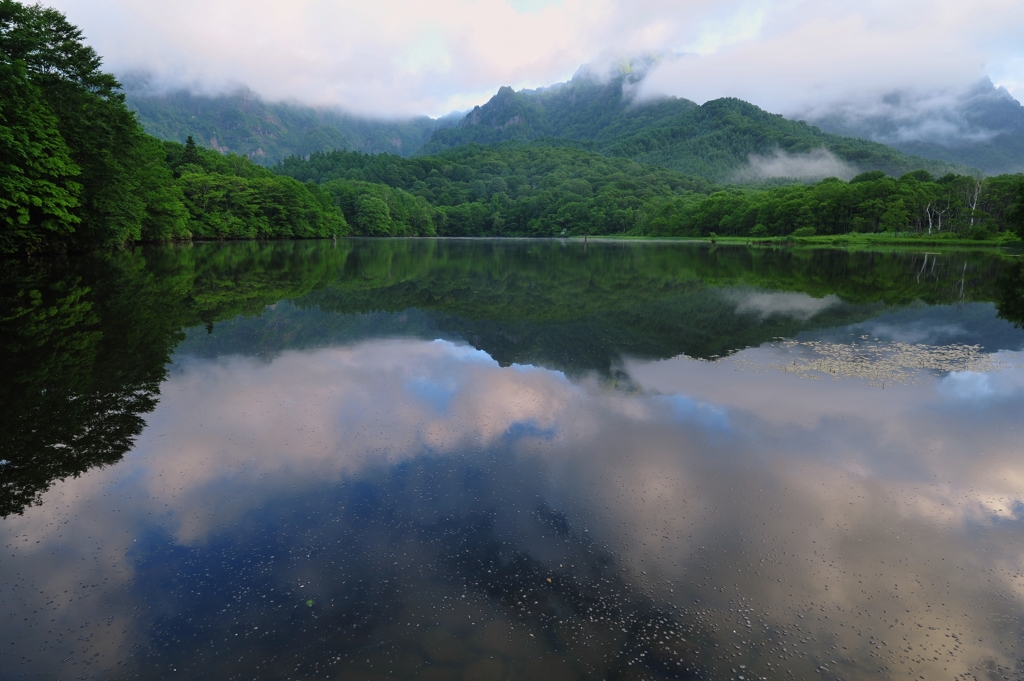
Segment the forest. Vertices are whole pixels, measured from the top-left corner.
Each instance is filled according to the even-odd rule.
[[[937,179],[920,169],[894,180],[880,171],[864,173],[847,182],[834,178],[812,185],[797,184],[758,191],[739,189],[720,191],[698,201],[666,200],[646,214],[634,233],[649,236],[730,236],[764,237],[830,235],[853,233],[879,233],[958,237],[982,240],[994,238],[1011,229],[1024,238],[1020,219],[1024,211],[1024,194],[1021,175],[1006,175],[986,178],[949,174]]]
[[[798,155],[824,149],[838,159],[862,170],[880,170],[895,177],[921,168],[939,176],[968,169],[947,162],[910,156],[877,142],[829,134],[802,121],[794,121],[766,111],[753,104],[734,98],[719,98],[700,105],[688,100],[668,97],[638,104],[629,95],[645,76],[645,63],[623,62],[617,75],[609,78],[583,70],[566,83],[538,90],[517,92],[505,86],[485,104],[475,108],[456,126],[436,130],[417,155],[427,155],[472,143],[493,144],[505,141],[525,142],[540,139],[555,139],[606,155],[651,164],[720,183],[734,181],[752,155],[770,155],[778,151]]]
[[[385,232],[370,230],[351,209],[344,212],[356,235],[436,233],[443,236],[528,236],[615,235],[708,237],[732,235],[758,238],[859,233],[885,233],[991,239],[1009,230],[1024,236],[1024,175],[1006,175],[987,178],[950,174],[937,179],[923,169],[893,179],[881,171],[869,171],[846,181],[831,177],[813,185],[793,183],[775,187],[719,186],[709,181],[617,157],[607,157],[547,139],[524,143],[506,142],[490,146],[466,145],[426,157],[411,158],[343,152],[315,153],[304,159],[292,157],[274,167],[275,172],[306,182],[314,182],[337,194],[346,183],[354,193],[393,193],[392,203],[422,201],[423,224],[432,223],[434,232],[417,232],[401,217]]]
[[[118,80],[101,70],[101,58],[83,42],[81,33],[57,10],[0,0],[0,254],[20,254],[118,247],[135,242],[201,238],[328,237],[346,233],[344,218],[321,190],[272,173],[241,157],[225,157],[210,151],[158,140],[144,133],[134,113],[127,108]]]
[[[825,142],[841,155],[866,154],[891,169],[904,168],[908,158],[875,143],[846,142],[732,99],[703,107],[677,99],[626,111],[605,86],[575,83],[580,104],[572,113],[564,89],[530,98],[508,90],[467,118],[473,124],[436,132],[433,154],[408,158],[396,155],[337,151],[289,157],[268,169],[247,157],[201,148],[188,136],[184,145],[146,135],[115,77],[102,70],[100,56],[83,43],[82,33],[57,10],[0,0],[0,254],[16,256],[115,248],[137,243],[216,239],[323,238],[346,236],[489,236],[554,237],[580,235],[792,237],[854,233],[893,233],[988,240],[1013,231],[1024,238],[1024,175],[990,177],[914,170],[896,178],[879,169],[846,181],[832,178],[813,184],[775,181],[775,186],[728,185],[713,180],[745,153],[771,144],[797,152]],[[686,153],[717,163],[718,170],[688,174],[628,157],[650,158],[681,145],[698,145]],[[515,123],[487,145],[462,142],[490,129],[488,119],[511,112]],[[522,123],[529,134],[519,140],[514,129]]]

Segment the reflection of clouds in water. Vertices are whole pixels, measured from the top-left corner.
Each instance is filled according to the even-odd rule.
[[[130,620],[132,604],[120,590],[134,576],[127,556],[136,539],[158,526],[174,544],[198,548],[241,525],[247,514],[331,481],[370,479],[379,471],[429,452],[440,456],[508,447],[519,460],[513,480],[567,516],[575,530],[614,548],[628,579],[651,596],[682,607],[700,599],[706,616],[762,676],[777,672],[778,657],[757,657],[746,642],[752,639],[784,656],[782,641],[735,620],[729,601],[742,598],[778,636],[799,632],[806,655],[784,661],[784,666],[809,675],[823,662],[847,678],[867,678],[883,666],[906,676],[952,676],[991,659],[1002,665],[1016,634],[999,629],[993,616],[1019,615],[1024,595],[1015,576],[1024,568],[1019,521],[1024,484],[1016,432],[1019,404],[1007,399],[986,410],[984,419],[957,408],[944,383],[874,388],[862,382],[804,381],[776,372],[737,372],[731,362],[627,362],[626,372],[648,392],[627,396],[536,367],[501,368],[483,353],[445,342],[377,341],[350,347],[286,353],[269,363],[237,358],[182,362],[162,389],[163,397],[137,447],[121,464],[57,484],[42,505],[2,526],[18,558],[0,567],[5,577],[17,569],[25,594],[69,589],[84,600],[60,605],[65,628],[92,619],[108,605],[123,639],[112,636],[100,659],[111,662],[120,646],[142,643]],[[404,494],[435,495],[417,511],[443,518],[457,497],[425,479]],[[521,547],[548,561],[565,556],[566,545],[534,539],[523,530]],[[740,353],[759,362],[780,363],[781,349],[768,346]],[[24,629],[12,635],[26,647],[38,646],[42,631]],[[990,377],[1020,385],[1024,371],[1009,369]],[[519,515],[515,500],[502,502],[510,527]],[[847,665],[831,645],[848,648],[842,657],[862,660],[860,669]],[[471,498],[499,503],[483,487]],[[299,571],[295,579],[314,584],[317,576]],[[42,542],[20,546],[21,534]]]
[[[972,371],[955,371],[943,378],[940,385],[942,391],[957,398],[970,400],[989,397],[995,394],[990,375]]]
[[[889,343],[922,344],[936,346],[957,344],[964,345],[979,345],[987,352],[1024,349],[1024,336],[1008,322],[997,317],[994,303],[965,303],[957,306],[929,306],[918,304],[903,308],[891,309],[865,322],[829,329],[817,329],[802,332],[797,340],[817,340],[843,343],[859,338]]]
[[[1024,562],[1012,547],[1020,543],[1024,476],[1016,432],[1020,404],[1008,401],[980,413],[946,408],[947,396],[929,384],[877,388],[861,382],[804,382],[778,373],[722,371],[729,364],[677,360],[627,363],[626,372],[644,389],[668,392],[685,387],[694,398],[728,408],[733,429],[747,434],[749,451],[727,477],[697,474],[706,497],[731,500],[717,506],[719,526],[747,546],[736,577],[781,620],[810,626],[796,617],[800,607],[854,626],[846,635],[826,626],[817,632],[865,654],[871,649],[859,634],[872,629],[890,642],[889,652],[896,652],[893,638],[920,653],[902,652],[891,665],[905,673],[940,675],[969,671],[979,659],[1010,664],[1004,653],[1017,634],[992,628],[991,613],[1019,616],[1022,605],[1018,577]],[[936,666],[935,656],[949,628],[959,633],[956,654]],[[780,363],[779,350],[770,346],[739,353],[755,363]],[[1018,367],[985,376],[1004,385],[1024,383],[1024,373]],[[1019,366],[1019,354],[1003,353],[993,360],[1007,367]],[[671,574],[672,561],[650,551],[645,556]],[[931,625],[943,633],[938,643],[925,635]],[[975,577],[981,573],[994,581],[992,591]],[[759,575],[754,580],[747,569],[760,563]],[[878,608],[879,602],[893,605],[888,616]],[[760,458],[765,466],[759,471],[748,464]],[[757,550],[761,541],[772,549],[766,554]],[[928,661],[912,662],[927,649]],[[1002,601],[1006,593],[1016,594],[1017,600]]]
[[[943,343],[949,343],[968,336],[969,332],[960,324],[940,323],[933,324],[926,321],[914,322],[916,323],[898,324],[864,324],[852,328],[863,328],[863,333],[873,338],[885,341],[914,344],[937,345]]]
[[[733,291],[729,296],[737,303],[736,312],[741,314],[752,313],[764,318],[774,315],[780,315],[787,316],[804,321],[829,308],[840,303],[838,296],[833,294],[820,298],[814,298],[804,293],[790,292],[775,292]]]
[[[710,428],[724,430],[728,428],[727,411],[720,407],[696,401],[686,396],[677,394],[668,396],[656,397],[655,400],[662,400],[669,405],[675,418],[682,422],[700,424]]]
[[[1004,398],[1011,397],[1024,390],[1024,379],[1020,371],[1009,371],[990,373],[982,373],[974,371],[954,371],[945,376],[939,383],[939,393],[958,400],[971,401],[983,401],[989,398]],[[1013,366],[1013,356],[1018,353],[999,353],[1006,357],[1004,364]]]

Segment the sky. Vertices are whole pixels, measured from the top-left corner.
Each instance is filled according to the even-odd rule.
[[[337,106],[358,114],[387,117],[436,116],[482,104],[502,85],[533,88],[567,80],[583,64],[608,64],[644,53],[664,56],[643,85],[642,96],[674,95],[700,102],[723,96],[738,96],[777,113],[791,114],[819,111],[853,102],[871,102],[898,90],[929,101],[956,95],[987,76],[1019,99],[1024,98],[1024,3],[1019,0],[860,0],[854,3],[831,0],[382,0],[179,0],[171,5],[143,0],[46,0],[84,30],[87,41],[104,57],[106,67],[121,76],[146,72],[157,86],[216,92],[245,85],[269,100],[292,100],[319,106]]]

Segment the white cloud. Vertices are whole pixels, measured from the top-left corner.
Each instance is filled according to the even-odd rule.
[[[737,171],[733,180],[739,182],[756,182],[774,178],[782,178],[809,181],[820,180],[830,176],[848,180],[857,175],[857,170],[851,165],[838,158],[824,147],[802,154],[791,154],[778,149],[770,156],[750,155],[747,165]]]
[[[1002,74],[1002,81],[1015,88],[1012,66],[1024,43],[1024,5],[998,0],[983,0],[972,4],[937,0],[921,0],[903,3],[864,2],[855,4],[809,0],[773,3],[756,36],[727,45],[710,53],[668,61],[649,78],[647,93],[683,95],[700,103],[717,97],[734,96],[751,101],[769,110],[786,114],[816,113],[844,102],[874,100],[894,91],[910,91],[934,97],[962,93],[990,73]]]
[[[741,291],[731,295],[738,302],[736,312],[741,314],[754,312],[763,319],[775,315],[783,315],[802,320],[807,320],[821,312],[840,303],[840,299],[834,294],[818,298],[813,297],[801,292],[783,292]]]
[[[691,0],[683,2],[664,0],[437,0],[431,3],[390,0],[366,3],[349,0],[249,0],[181,0],[171,6],[137,0],[49,0],[83,30],[114,72],[149,71],[159,82],[214,90],[243,83],[270,99],[296,99],[314,104],[339,105],[356,112],[389,115],[437,114],[481,102],[502,85],[537,87],[568,78],[578,66],[611,51],[620,54],[689,52],[695,56],[667,61],[652,74],[647,92],[673,94],[700,101],[722,96],[738,96],[780,113],[803,111],[825,103],[912,87],[923,92],[954,91],[991,73],[994,81],[1020,96],[1024,58],[1024,3],[1008,0],[914,0],[900,4],[875,0],[852,4],[829,0]]]

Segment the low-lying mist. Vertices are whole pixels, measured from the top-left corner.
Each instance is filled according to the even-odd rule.
[[[773,179],[788,179],[802,181],[817,181],[829,177],[836,177],[847,181],[857,174],[857,169],[841,159],[825,148],[820,148],[808,152],[791,154],[783,150],[777,150],[769,156],[750,155],[747,165],[737,170],[733,177],[733,181],[739,183],[755,183]]]

